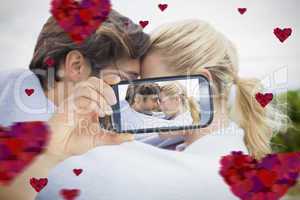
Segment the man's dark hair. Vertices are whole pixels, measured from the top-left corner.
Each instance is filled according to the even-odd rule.
[[[145,101],[147,99],[147,95],[159,95],[160,91],[160,86],[158,84],[154,83],[144,83],[146,84],[141,84],[136,87],[135,90],[135,94],[143,95],[144,96],[143,100]]]
[[[39,73],[38,70],[46,70],[48,75],[50,72],[49,68],[45,62],[49,58],[53,59],[54,63],[53,67],[54,73],[51,78],[57,81],[61,81],[57,75],[60,63],[64,61],[66,56],[71,50],[79,50],[91,65],[92,70],[99,70],[108,65],[113,64],[120,59],[125,58],[139,59],[146,53],[150,45],[150,39],[148,35],[144,33],[141,27],[133,22],[128,18],[120,14],[116,11],[112,10],[107,20],[88,38],[82,44],[78,45],[72,41],[68,35],[57,23],[53,17],[50,17],[43,27],[36,44],[33,57],[29,68],[36,74],[40,81],[43,88],[46,89],[52,85],[48,77]]]
[[[135,104],[134,103],[134,99],[137,94],[142,95],[144,96],[143,100],[145,101],[147,97],[147,95],[159,95],[160,91],[160,87],[158,84],[154,83],[145,83],[143,84],[133,84],[129,85],[127,90],[125,100],[131,105]]]

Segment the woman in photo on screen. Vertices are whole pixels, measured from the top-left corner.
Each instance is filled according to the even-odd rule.
[[[159,97],[159,104],[161,109],[164,113],[165,115],[165,119],[171,120],[175,120],[183,122],[186,125],[199,124],[200,122],[200,111],[199,106],[194,97],[188,97],[187,91],[185,87],[180,82],[176,81],[171,83],[161,86]]]

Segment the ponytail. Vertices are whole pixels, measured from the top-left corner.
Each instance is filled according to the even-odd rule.
[[[273,134],[272,125],[277,123],[277,127],[282,122],[277,119],[282,119],[282,115],[278,110],[272,109],[272,105],[270,103],[265,109],[257,102],[255,98],[255,94],[259,91],[260,83],[257,79],[238,79],[236,82],[237,87],[235,105],[235,115],[236,121],[239,125],[245,131],[245,135],[244,139],[249,153],[257,159],[261,159],[267,154],[271,153],[271,139]],[[272,112],[271,111],[272,116],[268,116],[268,112],[271,108]],[[281,117],[274,120],[271,118]]]
[[[189,109],[190,110],[193,121],[193,124],[200,124],[201,115],[199,106],[195,99],[192,97],[188,97],[188,101]]]

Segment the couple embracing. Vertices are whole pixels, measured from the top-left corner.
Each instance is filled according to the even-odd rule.
[[[62,188],[79,188],[81,193],[78,199],[113,200],[127,199],[134,200],[151,200],[155,199],[172,200],[220,199],[229,200],[236,199],[219,174],[219,162],[221,157],[233,151],[244,151],[259,159],[271,152],[270,141],[274,127],[280,128],[285,116],[271,106],[266,109],[262,108],[254,99],[259,83],[257,79],[243,79],[238,76],[238,54],[232,42],[208,23],[198,20],[189,20],[172,23],[158,27],[149,37],[140,27],[124,16],[113,10],[108,19],[81,45],[75,45],[51,17],[44,26],[38,39],[30,66],[30,71],[26,70],[0,73],[0,125],[7,126],[15,122],[30,121],[46,121],[52,133],[46,151],[36,160],[8,187],[0,187],[0,199],[34,199],[37,193],[28,184],[29,177],[48,177],[48,184],[35,199],[43,200],[60,199],[59,192]],[[176,132],[174,136],[183,137],[186,148],[181,152],[165,150],[134,140],[133,136],[128,134],[117,134],[100,128],[98,118],[112,114],[111,106],[116,103],[116,98],[111,86],[122,80],[167,76],[185,75],[188,74],[203,74],[213,83],[214,118],[210,126],[199,130]],[[236,97],[231,109],[228,109],[228,100],[232,85],[236,85]],[[23,91],[27,87],[34,88],[35,92],[33,96],[15,94]],[[82,168],[85,172],[76,178],[72,172],[73,168]],[[47,64],[47,59],[53,59],[53,66]],[[82,121],[88,127],[82,128]]]

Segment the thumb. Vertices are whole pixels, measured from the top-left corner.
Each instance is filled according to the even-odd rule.
[[[103,78],[104,82],[105,82],[110,85],[114,85],[118,84],[121,80],[121,79],[118,75],[112,74],[108,75],[105,75]]]

